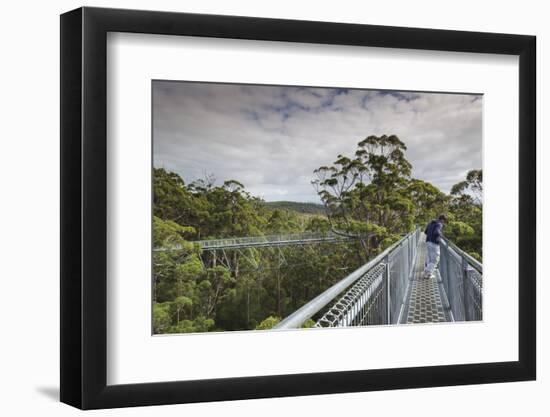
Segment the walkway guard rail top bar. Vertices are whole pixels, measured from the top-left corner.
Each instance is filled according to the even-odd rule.
[[[383,262],[396,250],[404,243],[410,239],[418,236],[420,229],[416,229],[415,231],[411,232],[378,255],[373,259],[353,272],[349,275],[288,316],[274,327],[274,329],[285,329],[300,328],[305,321],[313,316],[338,297],[342,293],[371,270],[379,265]]]

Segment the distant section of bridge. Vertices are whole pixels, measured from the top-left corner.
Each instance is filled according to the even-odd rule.
[[[250,237],[242,237],[204,240],[191,242],[200,247],[203,251],[221,250],[240,249],[258,247],[290,246],[295,245],[303,245],[326,242],[328,243],[366,239],[372,236],[372,234],[363,236],[347,235],[349,234],[330,232],[323,233],[313,232],[303,232],[305,233],[269,235]],[[169,247],[155,248],[155,251],[162,251],[179,250],[182,246],[175,245]]]

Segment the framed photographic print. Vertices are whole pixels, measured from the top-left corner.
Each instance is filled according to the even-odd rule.
[[[61,401],[85,409],[531,380],[536,376],[535,327],[535,38],[531,36],[130,10],[82,8],[61,15]]]

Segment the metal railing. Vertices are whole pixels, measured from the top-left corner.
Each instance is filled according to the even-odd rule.
[[[451,309],[453,321],[471,321],[482,320],[483,276],[483,271],[482,264],[448,240],[442,238],[440,244],[440,253],[439,274]]]
[[[263,236],[247,237],[229,238],[205,240],[190,242],[197,245],[203,250],[233,249],[250,247],[273,246],[278,246],[304,244],[323,242],[329,242],[355,240],[362,238],[367,238],[370,236],[351,236],[329,232],[324,233],[314,232],[303,232],[305,233],[291,234],[267,235]],[[168,251],[182,249],[177,245],[167,247],[155,248],[154,251]]]
[[[318,313],[323,314],[315,323],[315,327],[335,327],[398,323],[409,284],[409,279],[414,267],[420,233],[419,228],[404,237],[367,263],[340,281],[287,317],[273,328],[280,329],[300,328],[304,322]]]

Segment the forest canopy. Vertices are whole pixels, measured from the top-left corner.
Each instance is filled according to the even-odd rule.
[[[234,179],[226,179],[220,185],[211,174],[187,184],[178,174],[159,168],[153,169],[153,243],[155,248],[178,247],[177,251],[153,251],[153,329],[155,334],[237,330],[270,329],[283,318],[350,273],[370,258],[417,227],[424,227],[432,219],[443,212],[448,217],[443,234],[478,260],[482,260],[482,171],[474,168],[446,194],[431,183],[412,177],[413,166],[406,158],[406,145],[395,135],[367,136],[359,142],[354,156],[338,155],[333,163],[316,169],[312,174],[312,184],[323,204],[292,202],[266,202],[248,192],[245,185]],[[330,231],[364,237],[358,240],[299,247],[281,247],[277,250],[256,248],[245,251],[228,251],[221,262],[192,242],[201,240],[308,232],[326,233]],[[310,319],[305,326],[314,324]]]

